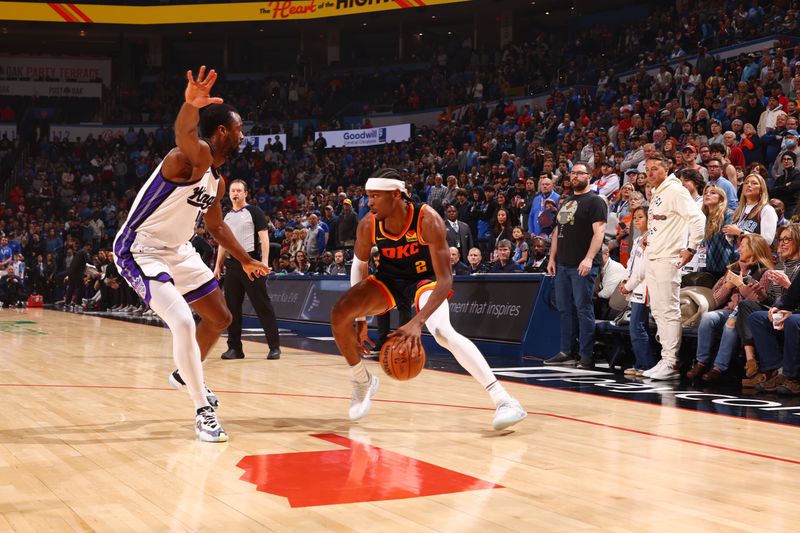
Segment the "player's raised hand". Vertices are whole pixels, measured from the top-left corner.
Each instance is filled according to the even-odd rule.
[[[200,69],[197,78],[195,79],[191,70],[187,71],[187,86],[185,92],[185,102],[198,109],[211,104],[216,104],[223,103],[223,99],[218,97],[211,97],[210,92],[217,78],[217,72],[212,68],[206,75],[206,68],[204,64]]]

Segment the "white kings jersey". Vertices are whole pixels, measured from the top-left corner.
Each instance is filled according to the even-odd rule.
[[[186,243],[192,238],[196,222],[201,213],[205,213],[215,200],[218,191],[219,177],[214,169],[209,167],[200,180],[192,183],[178,183],[167,181],[161,173],[162,161],[138,193],[134,201],[125,224],[120,229],[115,240],[114,248],[118,255],[122,250],[128,250],[135,241],[143,245],[159,248],[166,247],[176,247]]]

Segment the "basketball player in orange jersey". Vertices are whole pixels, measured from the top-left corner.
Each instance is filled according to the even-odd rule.
[[[224,222],[220,202],[226,191],[224,180],[217,170],[238,147],[243,138],[241,118],[234,108],[222,103],[222,99],[209,96],[218,74],[202,66],[196,79],[188,70],[184,102],[176,118],[174,127],[177,146],[168,153],[139,191],[131,207],[126,221],[119,230],[114,243],[115,261],[121,275],[137,293],[167,324],[173,336],[173,358],[178,369],[169,376],[169,383],[176,388],[187,388],[195,408],[195,431],[200,441],[223,442],[228,440],[227,434],[218,421],[215,413],[216,397],[204,384],[202,361],[231,321],[231,316],[214,275],[190,243],[197,218],[202,214],[207,229],[220,244],[241,262],[243,270],[251,277],[269,274],[268,266],[250,257]],[[196,327],[191,307],[202,317]]]
[[[450,322],[447,299],[452,289],[450,258],[444,222],[434,210],[425,204],[413,204],[406,192],[404,183],[396,170],[387,168],[376,171],[367,181],[365,187],[371,214],[363,218],[358,225],[351,276],[351,287],[334,306],[331,317],[333,334],[338,347],[350,366],[353,391],[349,414],[350,420],[358,420],[368,414],[372,398],[378,387],[378,378],[368,373],[360,355],[368,353],[367,344],[372,344],[367,335],[366,316],[383,314],[402,301],[415,302],[417,315],[391,335],[397,338],[397,349],[422,350],[420,336],[424,324],[440,345],[453,353],[459,363],[487,390],[496,407],[493,428],[499,431],[523,420],[527,413],[496,379],[481,353],[472,342],[454,330]],[[377,246],[380,256],[377,272],[369,277],[367,264],[372,246]]]

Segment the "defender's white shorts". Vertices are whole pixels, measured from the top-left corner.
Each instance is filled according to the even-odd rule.
[[[150,298],[150,281],[172,282],[188,303],[196,301],[210,293],[219,286],[214,274],[203,261],[193,246],[188,242],[178,247],[151,247],[135,242],[128,247],[115,245],[115,262],[122,276],[144,301],[149,304]]]

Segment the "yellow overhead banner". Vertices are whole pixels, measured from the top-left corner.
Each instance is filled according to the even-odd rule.
[[[302,20],[423,7],[465,2],[470,0],[282,0],[272,1],[212,4],[136,6],[32,2],[10,2],[0,1],[0,20],[117,24],[136,25],[287,20]]]

